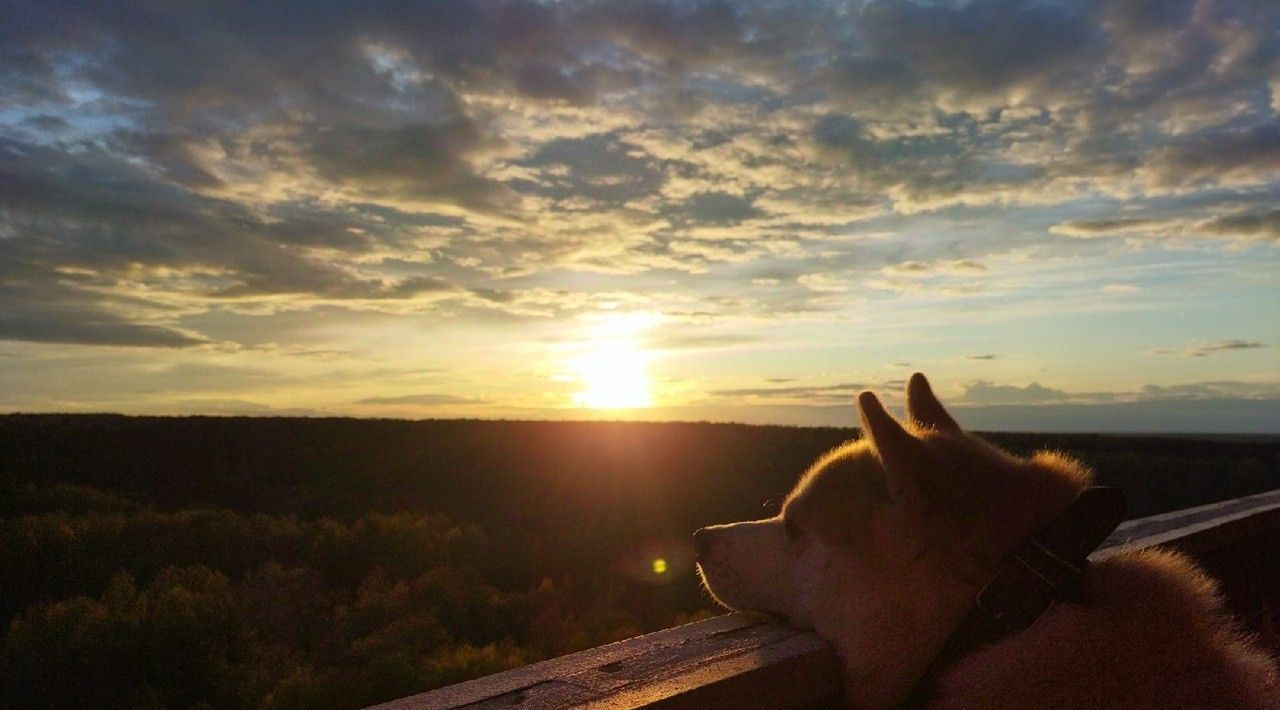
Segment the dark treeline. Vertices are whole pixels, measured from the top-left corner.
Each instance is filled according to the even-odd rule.
[[[353,707],[370,704],[712,614],[695,581],[687,539],[699,525],[771,514],[795,478],[818,454],[855,435],[854,430],[706,424],[657,424],[11,415],[0,417],[0,608],[5,620],[0,656],[0,704],[4,707]],[[1125,489],[1138,516],[1280,487],[1280,442],[1274,439],[992,434],[987,438],[1016,452],[1062,449],[1093,465],[1102,481]]]

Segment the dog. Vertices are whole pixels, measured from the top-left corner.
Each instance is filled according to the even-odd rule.
[[[854,708],[893,708],[911,700],[927,708],[1111,708],[1165,710],[1188,708],[1280,709],[1280,685],[1274,660],[1236,630],[1218,595],[1216,584],[1182,554],[1156,549],[1123,553],[1088,566],[1080,581],[1079,600],[1050,604],[1027,628],[964,655],[934,673],[933,661],[1006,559],[1071,505],[1091,483],[1092,471],[1062,454],[1043,452],[1028,458],[1016,457],[962,431],[934,395],[925,377],[917,372],[907,384],[907,422],[898,423],[870,391],[858,398],[863,437],[826,453],[805,472],[774,518],[700,528],[695,534],[699,571],[706,589],[723,607],[772,613],[831,642],[842,664],[845,705]]]

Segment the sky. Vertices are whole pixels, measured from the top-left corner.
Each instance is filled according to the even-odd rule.
[[[854,425],[856,393],[873,388],[897,403],[905,376],[923,370],[963,423],[990,429],[1280,432],[1280,4],[1259,0],[877,2],[491,1],[316,3],[0,2],[0,411],[106,411],[130,413],[695,420]]]

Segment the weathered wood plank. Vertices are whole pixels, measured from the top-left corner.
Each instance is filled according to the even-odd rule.
[[[734,613],[588,650],[376,706],[378,710],[454,710],[476,708],[627,710],[656,707],[665,710],[736,708],[747,705],[758,708],[827,708],[839,705],[840,679],[838,663],[830,647],[813,633],[794,630],[754,614]],[[1280,489],[1266,493],[1130,521],[1123,523],[1093,557],[1097,561],[1124,551],[1162,545],[1187,552],[1219,580],[1232,611],[1264,642],[1280,650],[1277,610],[1280,599]]]
[[[1274,520],[1267,515],[1280,509],[1280,489],[1254,495],[1128,521],[1121,524],[1094,555],[1097,560],[1128,550],[1168,544],[1191,554],[1221,546],[1228,536],[1248,535],[1257,526],[1269,526]]]
[[[829,646],[814,634],[793,634],[775,643],[747,653],[724,656],[712,662],[696,666],[683,673],[666,674],[624,687],[615,694],[584,704],[586,710],[619,710],[642,707],[669,710],[691,710],[698,707],[713,710],[742,708],[744,698],[750,698],[751,708],[784,708],[808,705],[830,699],[830,688],[839,686],[840,678],[839,664]]]
[[[461,707],[475,710],[517,707],[532,710],[548,710],[568,705],[578,706],[601,696],[596,692],[575,686],[565,681],[554,680],[538,683],[532,686],[467,704]]]
[[[691,675],[726,658],[762,651],[778,643],[796,639],[795,631],[784,626],[768,623],[755,623],[738,629],[715,633],[703,638],[693,638],[677,646],[654,646],[644,652],[613,663],[589,668],[569,675],[566,679],[576,684],[603,692],[613,691],[643,681],[651,683],[666,678]],[[816,646],[822,645],[814,636]]]
[[[630,658],[677,648],[690,641],[714,636],[728,631],[760,625],[765,619],[752,614],[730,614],[673,628],[551,659],[505,672],[479,678],[377,706],[381,710],[450,710],[463,707],[484,698],[492,698],[529,688],[539,683],[565,676],[588,667],[608,666]]]

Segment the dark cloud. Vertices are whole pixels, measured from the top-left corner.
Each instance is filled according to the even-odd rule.
[[[1194,6],[1194,0],[1113,0],[1102,7],[1105,25],[1113,35],[1131,37],[1138,34],[1161,34],[1176,30],[1186,24]]]
[[[750,198],[719,191],[697,193],[687,198],[678,210],[677,215],[694,223],[699,223],[716,225],[735,224],[756,217],[763,216],[764,212],[755,207]]]
[[[570,42],[557,9],[531,0],[469,0],[409,5],[392,1],[367,3],[358,9],[295,0],[266,7],[253,5],[212,7],[197,12],[130,1],[108,8],[95,3],[29,4],[13,10],[1,31],[9,62],[44,78],[60,75],[58,62],[70,55],[87,55],[96,60],[82,68],[95,84],[121,94],[158,101],[167,109],[271,107],[287,101],[297,108],[329,111],[396,91],[394,72],[364,60],[370,47],[402,52],[415,63],[464,85],[503,80],[513,59],[562,56]]]
[[[589,4],[581,10],[580,19],[586,26],[648,57],[665,62],[678,61],[686,63],[705,60],[723,53],[730,53],[740,50],[744,32],[743,20],[735,4],[724,0],[606,0]]]
[[[23,225],[21,238],[8,243],[16,250],[20,244],[69,264],[88,267],[109,267],[141,262],[171,265],[200,264],[235,268],[267,275],[301,271],[332,271],[320,265],[308,265],[286,247],[304,245],[362,251],[372,244],[352,231],[355,221],[332,213],[311,212],[297,205],[279,204],[274,215],[261,216],[233,202],[205,197],[151,178],[147,171],[121,156],[91,144],[41,145],[25,144],[0,138],[0,178],[7,188],[0,196],[5,221]]]
[[[392,128],[341,127],[321,130],[310,145],[309,158],[322,176],[334,182],[395,200],[434,199],[478,208],[499,207],[510,200],[509,190],[499,183],[477,176],[467,161],[467,154],[481,145],[481,133],[472,121],[461,118],[443,123],[403,125]]]
[[[1267,123],[1242,129],[1203,131],[1191,137],[1154,150],[1143,168],[1157,186],[1167,187],[1239,181],[1248,182],[1260,182],[1273,178],[1280,169],[1280,122],[1272,121]]]
[[[177,348],[206,344],[206,340],[170,327],[134,323],[117,315],[90,309],[80,305],[50,305],[18,304],[8,300],[4,313],[0,313],[0,340],[15,340],[48,343]],[[0,296],[10,299],[13,295],[0,288]]]
[[[1180,350],[1168,349],[1160,349],[1153,351],[1157,354],[1166,355],[1177,355],[1191,357],[1204,357],[1218,353],[1242,350],[1261,349],[1269,347],[1262,342],[1237,339],[1232,339],[1194,346]]]
[[[1200,225],[1202,229],[1211,233],[1227,236],[1232,236],[1271,241],[1280,241],[1280,209],[1265,212],[1240,214],[1213,218]]]
[[[1230,238],[1242,243],[1280,241],[1280,210],[1246,211],[1205,218],[1196,213],[1189,214],[1171,211],[1166,217],[1132,217],[1086,220],[1071,220],[1052,226],[1049,231],[1058,235],[1082,239],[1123,236],[1171,238],[1185,239]]]
[[[871,101],[893,101],[915,94],[923,80],[904,57],[853,55],[838,58],[820,70],[820,76],[826,85],[848,98],[860,103]]]
[[[26,118],[22,120],[22,125],[50,133],[56,133],[61,132],[70,127],[69,122],[60,117],[52,115],[37,115]]]
[[[514,79],[515,88],[525,95],[536,98],[563,101],[574,104],[584,103],[590,97],[591,91],[588,83],[579,78],[570,75],[561,67],[545,61],[530,61],[522,65],[516,73]],[[589,82],[590,74],[585,77]]]
[[[528,185],[529,189],[557,199],[584,198],[597,202],[616,205],[630,200],[654,195],[666,180],[666,174],[660,162],[647,154],[640,146],[623,140],[615,133],[601,133],[579,138],[559,138],[545,142],[531,156],[521,161],[522,165],[542,170],[546,176],[542,185]]]
[[[151,322],[129,323],[129,317],[168,318],[163,305],[146,303],[144,293],[177,290],[189,298],[231,298],[275,294],[305,294],[329,298],[398,299],[452,288],[443,278],[422,275],[402,278],[365,277],[307,254],[308,249],[319,248],[357,255],[374,248],[375,242],[355,228],[370,225],[349,216],[283,203],[262,214],[228,201],[204,197],[167,182],[157,182],[144,169],[97,145],[35,145],[0,139],[0,225],[13,236],[0,240],[0,286],[6,293],[5,337],[43,341],[170,346],[183,346],[202,342],[198,337]]]
[[[980,195],[1034,182],[1046,174],[1039,166],[1009,164],[991,149],[989,136],[984,136],[981,125],[970,118],[958,118],[944,130],[927,134],[890,137],[879,137],[866,122],[854,116],[833,113],[823,117],[814,125],[813,138],[819,152],[837,158],[860,179],[859,184],[866,189],[889,193],[908,203],[944,201],[969,193]]]
[[[164,319],[155,319],[161,322],[139,322],[127,316],[131,305],[136,312],[138,304],[122,299],[104,299],[90,291],[84,291],[76,287],[74,276],[36,271],[25,264],[11,260],[0,264],[0,301],[5,305],[0,311],[0,339],[49,343],[172,348],[209,344],[209,340],[188,330],[164,323]],[[6,245],[0,240],[0,248]]]
[[[1079,64],[1088,57],[1103,35],[1080,9],[1069,4],[1012,0],[981,0],[956,4],[925,2],[882,2],[869,4],[859,18],[862,30],[873,52],[905,62],[919,75],[944,91],[984,95],[1020,90],[1047,90],[1060,83],[1075,84],[1079,76]]]
[[[141,157],[160,171],[164,178],[181,186],[196,189],[213,189],[223,186],[223,181],[200,165],[193,153],[192,144],[199,137],[159,131],[138,131],[122,130],[111,135],[111,144],[115,151],[124,155]]]
[[[991,353],[987,353],[985,354],[980,354],[966,355],[964,359],[978,361],[990,361],[998,359],[999,355]]]
[[[819,121],[814,128],[814,137],[819,145],[831,149],[840,151],[857,166],[870,166],[878,162],[882,152],[880,147],[875,140],[868,136],[865,123],[854,117],[834,114],[830,114]]]

